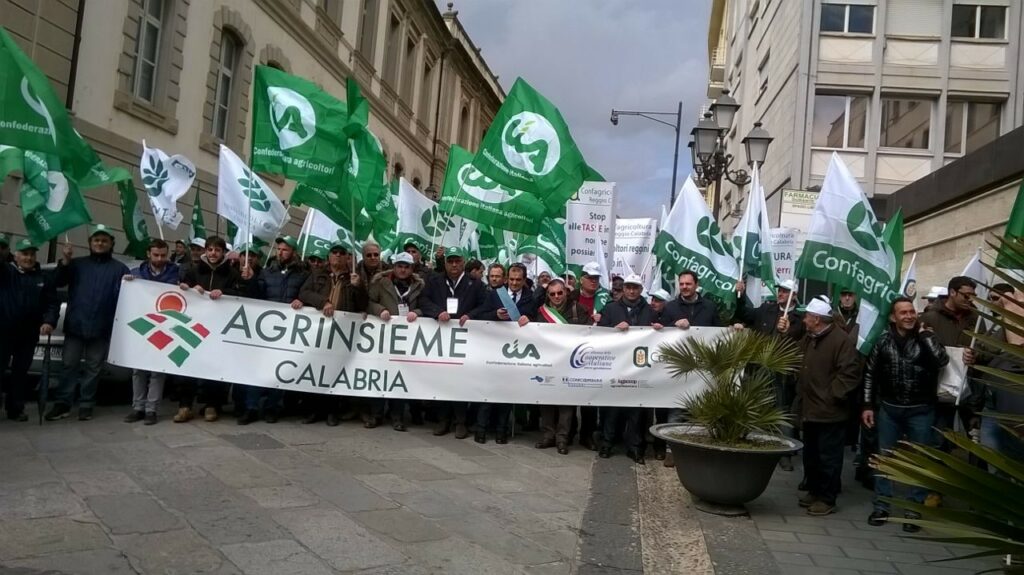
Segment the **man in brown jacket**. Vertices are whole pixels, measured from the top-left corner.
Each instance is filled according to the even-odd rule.
[[[393,270],[378,272],[372,279],[369,285],[369,300],[368,313],[376,316],[386,322],[396,317],[398,321],[414,322],[421,315],[420,296],[425,285],[423,280],[413,273],[414,258],[409,254],[402,251],[392,257]],[[411,417],[407,400],[401,399],[370,399],[372,423],[376,426],[383,418],[386,408],[390,408],[393,429],[397,431],[406,431]]]
[[[366,289],[358,274],[354,273],[349,265],[348,248],[342,242],[336,242],[331,246],[327,265],[309,276],[300,290],[299,297],[303,304],[311,306],[321,311],[327,317],[332,317],[335,311],[360,313],[366,311],[368,302]],[[304,394],[303,400],[311,406],[303,423],[312,424],[326,417],[327,425],[336,427],[340,422],[341,397],[322,394]]]
[[[859,385],[861,363],[853,340],[834,324],[831,305],[826,296],[817,296],[806,305],[803,322],[807,332],[801,342],[803,361],[797,385],[804,439],[803,459],[808,493],[798,501],[813,516],[825,516],[835,511],[843,463],[846,423],[850,416],[849,393]]]

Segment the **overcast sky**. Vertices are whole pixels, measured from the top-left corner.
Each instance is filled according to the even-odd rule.
[[[660,217],[660,206],[669,202],[675,132],[671,128],[640,117],[621,117],[617,127],[609,122],[611,109],[675,112],[678,101],[684,102],[677,189],[691,170],[687,142],[701,105],[706,102],[707,70],[707,34],[710,0],[456,0],[454,10],[507,92],[517,76],[521,76],[559,107],[588,163],[610,181],[617,182],[619,217]],[[445,12],[447,0],[438,0],[438,6]]]

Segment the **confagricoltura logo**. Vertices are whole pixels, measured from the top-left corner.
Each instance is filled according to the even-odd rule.
[[[197,348],[210,333],[207,328],[184,313],[187,308],[187,304],[183,296],[174,292],[165,292],[156,298],[156,313],[150,313],[131,321],[128,325],[156,348],[161,351],[169,350],[166,356],[179,368],[189,357],[192,351]]]

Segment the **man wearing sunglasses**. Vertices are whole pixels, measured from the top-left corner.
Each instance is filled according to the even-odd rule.
[[[362,251],[363,258],[355,267],[355,273],[359,274],[362,286],[367,286],[377,273],[391,269],[388,265],[382,261],[380,245],[372,241],[368,241],[363,244]]]

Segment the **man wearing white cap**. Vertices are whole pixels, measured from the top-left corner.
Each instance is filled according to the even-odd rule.
[[[664,310],[667,303],[671,298],[667,291],[659,288],[659,289],[652,291],[650,294],[649,302],[652,308],[657,315],[660,324],[660,317]]]
[[[624,331],[633,327],[650,326],[657,330],[662,328],[654,311],[642,296],[643,282],[639,275],[631,274],[623,280],[623,296],[618,300],[608,303],[603,310],[599,326],[613,328]],[[626,455],[642,466],[645,462],[645,429],[643,425],[643,408],[631,407],[601,407],[600,412],[602,440],[598,455],[603,458],[610,458],[613,440],[616,434],[619,421],[625,420],[623,439],[626,445]]]
[[[797,382],[797,394],[800,401],[799,415],[803,426],[803,459],[808,493],[798,501],[813,516],[823,516],[834,513],[840,486],[847,423],[851,406],[847,400],[849,393],[859,386],[861,374],[860,361],[854,342],[845,332],[835,326],[831,303],[826,296],[817,296],[810,301],[804,311],[803,324],[807,330],[800,344],[803,359]]]

